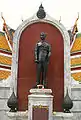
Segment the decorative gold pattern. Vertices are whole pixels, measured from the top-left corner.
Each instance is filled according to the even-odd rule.
[[[6,79],[5,80],[11,75],[11,72],[10,71],[0,70],[0,80]]]
[[[81,65],[81,57],[77,58],[71,58],[71,66],[77,66]]]
[[[0,36],[0,49],[11,51],[9,45],[8,44],[5,36]]]
[[[71,50],[71,54],[73,52],[81,51],[81,37],[77,37],[79,38],[76,38],[72,48]]]
[[[0,55],[0,64],[9,65],[13,64],[12,63],[12,58],[10,57]]]
[[[33,105],[33,108],[40,108],[38,109],[46,108],[44,109],[48,110],[48,106],[44,106],[40,105],[39,106],[37,105]]]
[[[75,80],[80,81],[81,81],[81,72],[77,72],[79,73],[72,73],[71,75]]]

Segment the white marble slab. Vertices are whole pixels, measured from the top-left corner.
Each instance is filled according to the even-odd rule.
[[[50,89],[30,89],[30,93],[35,94],[51,94],[52,92],[52,90]]]
[[[56,114],[53,114],[53,120],[73,120],[73,113],[66,113],[60,112],[56,112]]]
[[[28,111],[19,111],[17,112],[6,112],[7,116],[8,116],[8,120],[28,120]]]

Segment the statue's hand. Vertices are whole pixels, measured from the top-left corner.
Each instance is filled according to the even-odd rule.
[[[37,63],[39,63],[39,61],[37,60],[34,61]]]

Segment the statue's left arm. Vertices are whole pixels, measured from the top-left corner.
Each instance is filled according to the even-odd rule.
[[[48,50],[47,61],[49,64],[49,59],[51,55],[51,45],[49,43],[48,48]]]
[[[51,54],[51,45],[49,43],[49,47],[48,58],[49,58]]]

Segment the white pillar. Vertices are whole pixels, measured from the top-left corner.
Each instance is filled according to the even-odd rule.
[[[33,106],[47,106],[48,108],[48,120],[52,120],[53,104],[53,96],[51,95],[52,91],[51,89],[31,89],[30,92],[32,94],[28,95],[28,120],[32,120],[32,116],[33,118],[32,114]]]

